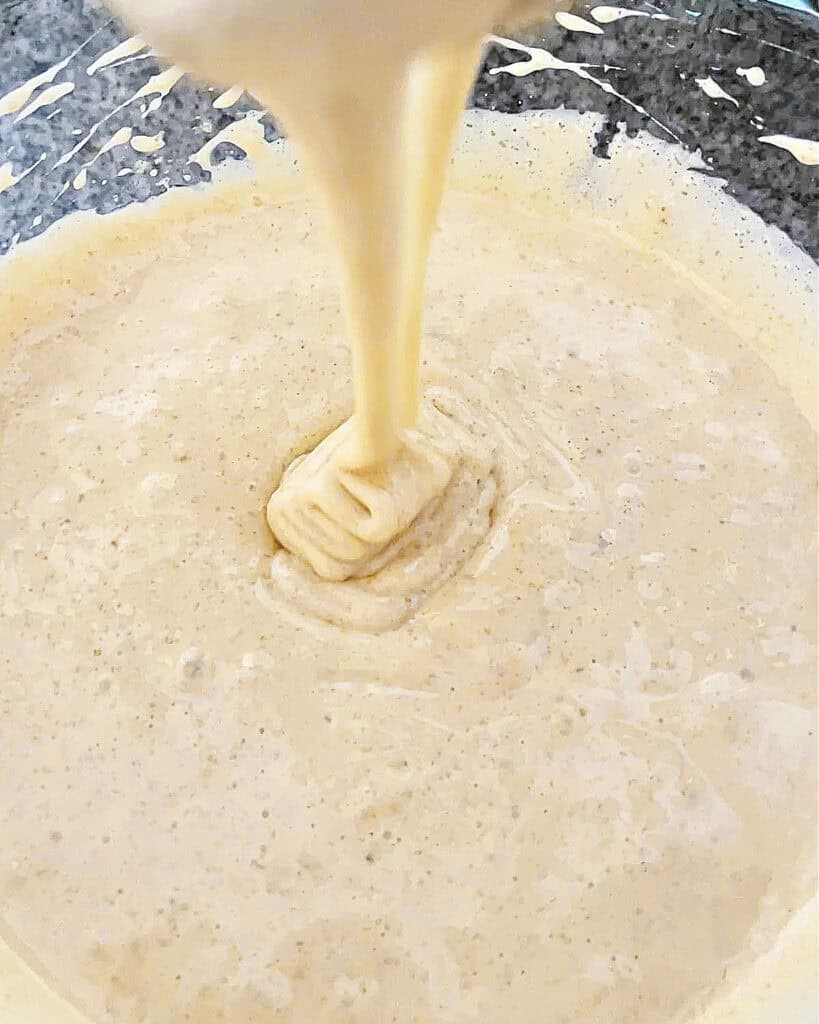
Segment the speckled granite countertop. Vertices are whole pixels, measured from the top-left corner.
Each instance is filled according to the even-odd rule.
[[[596,140],[595,155],[606,160],[608,146],[617,132],[646,130],[701,152],[707,172],[725,180],[727,189],[768,221],[779,226],[816,259],[819,255],[817,212],[819,166],[799,160],[787,150],[758,140],[781,135],[810,140],[816,138],[817,69],[819,65],[819,17],[744,0],[659,0],[655,3],[625,3],[632,15],[607,22],[596,3],[579,3],[574,10],[586,24],[548,24],[514,37],[525,49],[491,45],[471,100],[475,106],[506,112],[559,107],[602,112],[606,120]],[[214,109],[215,92],[183,77],[158,105],[156,93],[137,94],[164,66],[146,49],[94,71],[94,61],[129,36],[98,0],[0,0],[0,96],[66,61],[32,93],[27,105],[4,114],[0,98],[0,254],[16,241],[37,233],[68,210],[93,207],[104,210],[209,176],[207,170],[186,161],[192,151],[256,106],[247,95],[225,109]],[[531,58],[525,46],[548,51],[545,68],[519,75],[499,71]],[[160,149],[137,152],[127,136],[129,126],[135,135],[157,138]],[[243,155],[226,141],[213,152],[214,162]],[[264,118],[265,132],[270,139],[278,133],[274,121]]]

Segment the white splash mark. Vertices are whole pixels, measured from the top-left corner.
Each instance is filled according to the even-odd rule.
[[[240,99],[244,92],[243,88],[239,86],[234,86],[219,95],[213,102],[213,108],[223,110],[232,107]]]
[[[175,64],[165,70],[152,76],[134,95],[129,102],[148,96],[156,96],[160,102],[165,98],[184,75],[184,71]]]
[[[89,65],[86,71],[87,76],[93,76],[96,72],[145,49],[146,44],[140,36],[132,36],[116,46],[102,54]]]
[[[757,141],[786,150],[799,162],[808,166],[819,166],[819,141],[815,140],[803,139],[781,134],[760,137]]]
[[[0,97],[0,116],[15,113],[25,106],[33,94],[40,85],[51,83],[59,72],[65,68],[76,55],[81,52],[110,22],[99,28],[86,39],[65,58],[53,65],[51,67]]]
[[[115,70],[127,65],[144,61],[156,58],[156,51],[148,50],[143,53],[138,54],[121,60],[116,63],[109,66],[110,70]]]
[[[50,83],[56,76],[69,62],[69,58],[66,59],[20,86],[0,97],[0,117],[20,110],[27,102],[31,96],[41,84]]]
[[[265,112],[258,110],[249,112],[242,120],[232,122],[220,131],[188,158],[188,163],[194,163],[200,166],[203,170],[213,172],[213,167],[211,158],[215,148],[222,143],[229,142],[241,149],[249,156],[262,153],[264,145],[264,127],[260,122]]]
[[[94,160],[116,147],[128,143],[131,139],[133,130],[129,125],[121,128],[111,136],[111,137],[100,149]]]
[[[38,160],[18,174],[14,174],[12,162],[6,162],[0,165],[0,194],[11,188],[33,171],[45,158],[47,154],[43,153]]]
[[[43,107],[54,103],[75,90],[75,83],[72,81],[66,81],[49,87],[40,92],[32,101],[19,112],[15,118],[15,123],[20,122],[39,109]]]
[[[819,65],[819,59],[811,57],[791,48],[767,40],[754,37],[755,44],[775,49],[782,52],[786,52],[813,63]],[[718,32],[735,37],[743,37],[743,33],[725,28],[719,28]]]
[[[648,18],[660,21],[672,20],[671,16],[660,13],[655,13],[639,10],[635,10],[605,5],[594,7],[590,12],[591,16],[598,24],[609,24],[627,18]]]
[[[711,98],[716,99],[724,99],[732,103],[738,107],[739,105],[738,101],[727,93],[722,88],[711,76],[704,78],[695,78],[696,83],[705,94]]]
[[[70,183],[77,192],[86,186],[88,177],[87,172],[99,158],[116,147],[129,143],[132,137],[133,129],[129,126],[124,126],[115,132],[93,157],[76,173]],[[60,198],[70,186],[67,182],[57,195],[54,201]]]
[[[164,71],[152,76],[146,84],[132,97],[132,101],[149,96],[154,96],[143,113],[143,117],[159,109],[163,101],[185,73],[182,69],[174,65]]]
[[[678,142],[682,141],[673,131],[652,115],[643,107],[616,90],[611,84],[590,74],[588,68],[598,66],[581,63],[566,62],[556,57],[549,50],[529,47],[510,39],[492,35],[490,40],[502,46],[528,54],[529,60],[491,69],[489,73],[493,75],[504,73],[519,77],[543,70],[567,71],[591,83],[607,94],[615,97],[654,123]],[[603,71],[620,69],[603,65]]]
[[[750,86],[757,87],[762,86],[766,81],[766,75],[764,70],[759,66],[753,66],[748,68],[738,67],[735,73],[740,77],[745,79]]]
[[[131,147],[137,152],[143,154],[152,154],[165,146],[164,132],[160,131],[159,133],[150,136],[146,135],[134,135],[130,140]]]
[[[92,126],[88,132],[81,138],[71,150],[61,156],[52,167],[52,171],[66,164],[77,153],[82,150],[108,120],[137,100],[149,96],[157,94],[157,107],[183,76],[185,72],[174,65],[164,71],[150,77],[148,81],[134,94],[107,114]]]
[[[766,46],[783,52],[787,52],[818,65],[819,65],[819,59],[807,56],[799,51],[763,39],[759,41],[760,45]]]
[[[598,35],[603,34],[603,30],[597,25],[583,18],[564,11],[558,11],[555,15],[555,21],[562,27],[568,31],[578,32]]]

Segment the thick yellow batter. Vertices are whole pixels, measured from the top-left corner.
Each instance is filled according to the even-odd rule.
[[[379,574],[345,583],[322,582],[269,536],[264,503],[286,467],[350,415],[353,389],[330,248],[282,144],[262,180],[182,193],[105,218],[77,217],[11,258],[0,276],[0,584],[2,933],[97,1024],[302,1024],[622,1022],[668,1024],[736,984],[815,888],[815,435],[786,384],[800,376],[810,392],[810,279],[797,254],[751,219],[726,209],[677,162],[630,143],[608,164],[588,164],[588,125],[554,117],[472,118],[433,248],[423,379],[426,436],[454,446],[449,484]],[[800,374],[760,357],[784,335]]]

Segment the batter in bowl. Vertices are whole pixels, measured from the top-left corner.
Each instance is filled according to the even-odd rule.
[[[802,395],[810,392],[810,271],[791,248],[687,177],[672,157],[633,142],[604,167],[588,167],[590,121],[472,117],[433,249],[419,419],[392,422],[400,444],[375,458],[352,421],[352,371],[333,279],[332,249],[281,143],[258,178],[175,195],[107,218],[78,217],[24,248],[2,268],[0,647],[5,681],[0,705],[3,932],[57,990],[97,1022],[456,1024],[683,1020],[741,978],[815,888],[815,526],[814,433]],[[264,518],[266,497],[290,466],[297,508],[301,471],[323,472],[322,439],[353,437],[349,470],[393,500],[383,519],[407,528],[371,537],[371,550],[292,542],[295,553],[274,543]],[[391,306],[395,341],[412,321],[407,298]],[[768,351],[785,333],[801,373]],[[402,257],[398,291],[419,282]]]
[[[309,563],[321,577],[337,580],[370,575],[391,557],[392,545],[450,482],[456,452],[441,450],[425,432],[419,418],[419,368],[423,294],[427,257],[456,126],[474,75],[483,37],[500,15],[518,13],[532,5],[506,0],[428,0],[394,3],[389,0],[310,0],[293,4],[258,0],[126,3],[120,4],[141,30],[186,67],[223,82],[241,81],[286,123],[326,204],[340,261],[348,333],[354,361],[355,415],[350,423],[289,471],[268,507],[268,521],[278,540]]]
[[[667,201],[686,164],[630,141],[607,164],[587,162],[595,121],[471,116],[433,250],[423,385],[430,410],[471,445],[429,527],[438,531],[367,579],[325,583],[272,541],[263,512],[270,481],[350,415],[351,369],[332,277],[332,251],[281,143],[261,177],[174,195],[109,217],[80,216],[19,251],[3,270],[1,649],[3,653],[2,901],[5,931],[51,982],[97,1022],[471,1022],[614,1021],[666,1024],[740,979],[814,889],[814,433],[788,382],[804,376],[810,336],[810,272],[793,250],[690,177],[676,204]],[[800,370],[761,358],[786,330]],[[722,259],[696,279],[697,261],[720,240]],[[423,554],[435,551],[447,574],[424,569]],[[462,544],[445,549],[459,523]]]

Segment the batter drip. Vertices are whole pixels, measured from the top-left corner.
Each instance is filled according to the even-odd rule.
[[[202,0],[191,7],[168,3],[133,4],[135,22],[167,52],[212,79],[241,80],[281,118],[296,141],[327,208],[341,265],[343,303],[354,366],[355,413],[351,423],[292,469],[269,501],[268,522],[276,538],[326,579],[339,580],[373,572],[373,562],[443,489],[452,475],[444,454],[418,432],[420,355],[426,264],[456,127],[474,74],[483,36],[500,14],[516,10],[509,0],[389,3],[341,2],[277,4],[264,0],[240,0],[224,7]],[[552,4],[537,5],[546,14]]]

